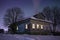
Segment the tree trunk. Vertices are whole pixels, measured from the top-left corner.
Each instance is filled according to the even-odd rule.
[[[56,30],[56,26],[57,25],[53,24],[53,32],[57,31]]]
[[[54,33],[56,31],[56,27],[57,23],[55,17],[54,19],[53,30]]]

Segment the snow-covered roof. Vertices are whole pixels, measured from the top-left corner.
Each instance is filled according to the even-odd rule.
[[[48,19],[42,20],[44,19],[38,19],[34,17],[31,17],[31,19],[43,21],[51,23],[54,23],[50,20],[46,20]]]

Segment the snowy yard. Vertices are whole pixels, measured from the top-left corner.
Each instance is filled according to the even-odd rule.
[[[54,36],[46,35],[48,36],[40,35],[28,35],[24,34],[24,35],[12,34],[14,35],[10,34],[0,34],[0,40],[60,40],[60,36]]]

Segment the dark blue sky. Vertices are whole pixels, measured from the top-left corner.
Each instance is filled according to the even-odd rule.
[[[60,0],[0,0],[0,25],[3,29],[2,25],[3,27],[3,17],[6,12],[6,11],[8,8],[17,7],[21,8],[24,13],[24,17],[30,17],[34,15],[34,9],[38,7],[38,10],[41,11],[42,11],[43,8],[47,6],[53,7],[51,6],[56,6],[56,5],[60,7]],[[34,6],[35,6],[35,7],[34,8]]]

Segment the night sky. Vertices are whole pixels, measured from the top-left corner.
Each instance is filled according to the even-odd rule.
[[[6,27],[4,27],[3,22],[3,18],[5,14],[7,9],[10,8],[17,7],[21,8],[24,13],[24,16],[25,18],[33,16],[35,13],[35,9],[38,9],[38,11],[42,11],[43,8],[47,6],[53,7],[54,6],[59,6],[60,8],[60,0],[0,0],[0,28],[4,28],[6,31]]]

